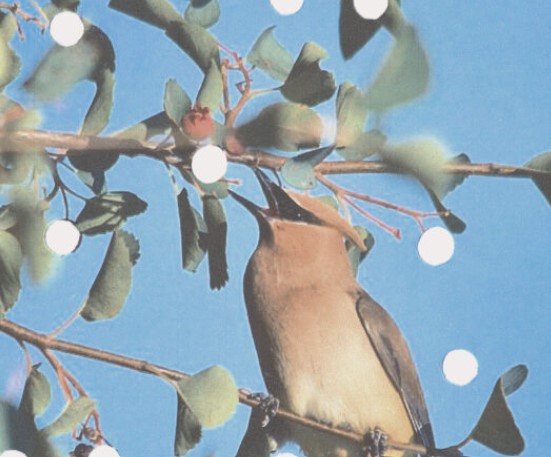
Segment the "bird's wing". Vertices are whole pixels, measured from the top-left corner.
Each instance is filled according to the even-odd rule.
[[[364,291],[362,290],[356,302],[357,312],[361,322],[387,374],[400,394],[416,433],[416,441],[428,448],[435,448],[435,443],[426,405],[414,362],[406,342],[400,330],[389,314]]]

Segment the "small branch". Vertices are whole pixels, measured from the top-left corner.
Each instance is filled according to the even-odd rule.
[[[55,148],[70,149],[72,155],[98,154],[117,152],[131,157],[142,155],[158,160],[162,157],[169,164],[174,165],[183,164],[183,160],[167,151],[161,152],[155,149],[159,144],[139,140],[108,137],[99,137],[35,130],[20,130],[13,132],[0,131],[0,141],[12,141],[23,145]],[[551,177],[551,173],[522,166],[475,163],[464,164],[446,163],[441,170],[446,173],[473,176],[520,178]],[[325,175],[335,174],[378,173],[403,174],[398,168],[381,161],[325,161],[315,167],[315,171]],[[231,162],[251,166],[256,166],[273,170],[280,170],[287,158],[257,150],[252,150],[242,154],[228,157]]]
[[[393,235],[396,239],[401,240],[401,234],[399,229],[390,226],[376,218],[362,208],[349,198],[345,196],[343,200],[362,215],[373,222],[384,230]]]
[[[46,335],[38,333],[8,320],[0,320],[0,331],[19,340],[24,341],[41,349],[52,365],[56,368],[56,372],[61,373],[66,386],[64,369],[50,351],[54,350],[107,363],[113,365],[157,376],[169,381],[174,381],[189,378],[189,374],[156,365],[146,361],[132,358],[74,343],[50,338]],[[363,443],[363,438],[361,434],[331,427],[303,417],[298,416],[284,409],[277,410],[277,416],[291,422],[309,427],[315,430],[330,433],[336,436],[350,440],[354,442]],[[389,440],[389,447],[399,450],[405,450],[420,454],[428,454],[428,450],[420,445],[400,443]],[[239,402],[250,407],[258,407],[260,402],[250,397],[250,393],[244,389],[239,389]],[[431,450],[431,455],[436,456],[440,454]],[[67,384],[66,388],[70,390]]]

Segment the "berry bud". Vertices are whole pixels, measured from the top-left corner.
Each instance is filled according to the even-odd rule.
[[[197,141],[203,140],[211,136],[214,131],[215,125],[208,107],[203,107],[200,105],[196,105],[183,117],[182,124],[182,128],[185,134],[190,138]]]

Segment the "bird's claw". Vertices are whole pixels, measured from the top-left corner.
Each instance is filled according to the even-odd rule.
[[[366,433],[364,437],[364,455],[367,457],[382,457],[388,448],[388,437],[382,430],[378,428],[374,428]]]
[[[256,393],[249,395],[249,399],[250,398],[259,402],[259,405],[256,407],[263,413],[260,425],[263,428],[267,427],[271,420],[277,413],[280,404],[279,399],[270,394],[266,395],[262,393]]]

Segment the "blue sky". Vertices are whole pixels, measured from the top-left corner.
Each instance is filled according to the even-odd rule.
[[[545,432],[551,432],[549,384],[551,369],[549,355],[551,249],[549,205],[530,180],[471,177],[445,201],[467,224],[466,232],[456,237],[456,253],[449,263],[435,269],[421,262],[415,249],[420,232],[414,221],[375,208],[372,212],[403,231],[400,242],[358,217],[375,235],[376,246],[360,268],[359,281],[394,317],[409,341],[419,371],[439,446],[458,443],[473,427],[499,375],[517,363],[525,363],[531,372],[525,386],[509,399],[527,445],[524,456],[546,454]],[[398,109],[383,119],[384,132],[397,141],[427,134],[441,139],[453,153],[467,153],[472,161],[520,165],[550,148],[549,123],[551,116],[551,60],[549,56],[551,6],[545,2],[479,2],[411,0],[403,3],[405,15],[417,28],[430,57],[433,74],[429,92],[423,99]],[[194,275],[180,269],[177,211],[172,186],[163,166],[148,159],[124,159],[108,175],[109,190],[131,190],[149,203],[148,211],[125,225],[140,239],[142,256],[135,269],[133,289],[123,313],[114,320],[92,324],[78,321],[63,334],[63,338],[193,373],[217,363],[231,370],[239,386],[264,391],[244,308],[241,279],[247,260],[256,245],[257,223],[234,202],[228,200],[230,283],[220,292],[209,291],[206,264]],[[115,106],[108,131],[119,130],[161,110],[165,80],[175,77],[191,96],[197,92],[202,75],[185,55],[157,29],[108,9],[106,0],[83,0],[79,11],[111,36],[117,58]],[[174,390],[158,379],[62,354],[62,360],[99,403],[104,432],[123,456],[172,455],[176,405]],[[304,41],[315,41],[330,52],[322,67],[335,71],[337,82],[350,81],[363,87],[373,76],[391,41],[384,30],[350,61],[344,62],[338,49],[338,1],[307,0],[297,15],[282,17],[273,10],[267,0],[223,0],[221,21],[211,30],[222,42],[245,55],[260,32],[275,23],[277,37],[296,57]],[[26,287],[8,318],[45,333],[63,322],[81,304],[100,264],[109,239],[86,238],[77,252],[61,261],[56,277],[42,288]],[[416,209],[431,210],[429,199],[417,185],[402,177],[359,175],[338,180],[348,187]],[[93,95],[93,87],[84,84],[45,111],[44,129],[76,131]],[[248,418],[248,408],[240,406],[234,418],[220,429],[207,432],[192,456],[234,455]],[[447,383],[441,372],[441,362],[448,350],[466,348],[479,358],[479,376],[464,388]],[[14,393],[8,382],[25,364],[16,343],[0,335],[0,395]],[[26,42],[15,45],[24,61],[23,76],[28,74],[51,40],[31,31]],[[263,204],[252,172],[232,165],[226,176],[243,179],[242,193]],[[63,407],[60,392],[54,388],[56,401],[42,420],[45,424]],[[475,443],[465,453],[479,457],[496,455]],[[332,113],[334,99],[319,107],[323,113]],[[9,93],[24,100],[15,83]],[[59,442],[69,450],[75,446],[65,437]],[[187,1],[173,2],[182,11]],[[436,219],[426,225],[440,225]]]

